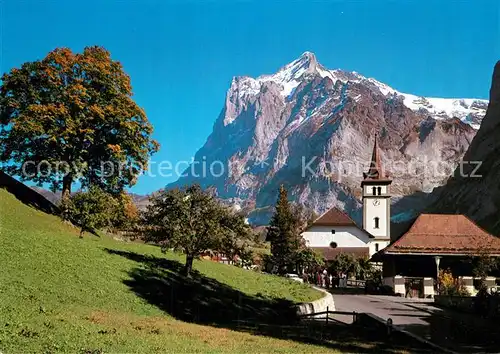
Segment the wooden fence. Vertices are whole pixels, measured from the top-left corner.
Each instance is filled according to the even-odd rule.
[[[299,318],[302,320],[306,320],[325,321],[326,325],[330,322],[338,322],[337,320],[332,317],[335,315],[344,315],[353,316],[353,323],[357,322],[357,317],[358,313],[357,312],[335,311],[330,311],[328,305],[326,311],[300,315]]]

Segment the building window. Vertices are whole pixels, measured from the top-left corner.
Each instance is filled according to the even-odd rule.
[[[377,229],[379,228],[379,217],[375,217],[374,220],[374,228]]]
[[[335,234],[335,230],[331,230],[331,234]]]
[[[379,250],[379,244],[377,243],[375,243],[375,251],[378,252]]]
[[[330,245],[331,248],[337,248],[337,243],[335,242],[331,242]]]
[[[381,187],[379,187],[377,188],[378,194],[379,195],[381,195]]]
[[[376,195],[376,187],[372,187],[372,194],[375,195]]]

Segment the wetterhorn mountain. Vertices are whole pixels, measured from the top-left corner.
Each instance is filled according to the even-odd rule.
[[[197,182],[206,187],[213,186],[220,197],[256,211],[253,218],[264,215],[267,208],[274,203],[279,185],[283,183],[288,187],[290,197],[320,213],[333,206],[342,207],[356,219],[360,205],[357,196],[357,190],[364,170],[368,168],[374,136],[378,134],[379,144],[383,154],[384,166],[394,179],[392,191],[395,200],[418,191],[428,192],[444,183],[464,154],[484,117],[488,101],[476,99],[451,99],[420,97],[400,92],[374,79],[365,77],[355,72],[325,69],[317,60],[313,53],[307,52],[274,74],[256,78],[246,77],[233,78],[222,110],[207,141],[195,155],[195,162],[185,172],[185,176],[167,187]],[[394,217],[406,219],[408,213]]]
[[[473,219],[489,231],[496,234],[500,234],[500,220],[498,216],[500,211],[500,186],[499,182],[500,174],[500,142],[498,138],[500,134],[500,60],[496,64],[493,74],[490,92],[490,100],[486,115],[480,128],[469,147],[463,159],[463,163],[456,170],[453,176],[444,187],[437,188],[432,195],[436,202],[429,207],[429,212],[450,213],[462,213]]]

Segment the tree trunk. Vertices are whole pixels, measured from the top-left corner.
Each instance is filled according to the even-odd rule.
[[[186,261],[184,270],[184,274],[185,276],[190,277],[193,265],[194,256],[191,254],[187,254],[186,257]]]
[[[71,195],[71,189],[73,178],[72,174],[70,172],[63,177],[63,181],[62,196],[63,198],[70,197]]]

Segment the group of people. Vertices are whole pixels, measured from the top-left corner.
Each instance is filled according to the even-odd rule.
[[[306,271],[302,275],[304,283],[309,283],[327,289],[337,287],[347,287],[347,275],[343,273],[336,274],[334,275],[326,269],[322,270]]]

